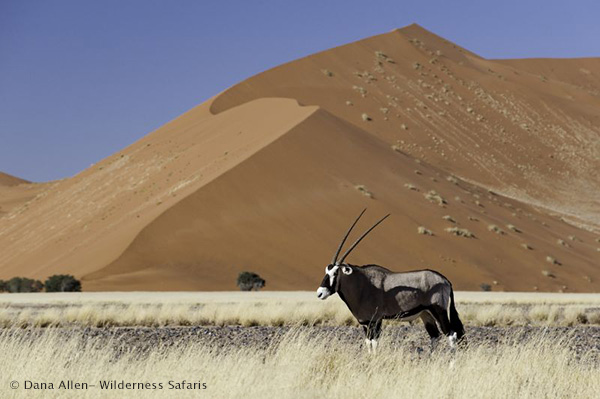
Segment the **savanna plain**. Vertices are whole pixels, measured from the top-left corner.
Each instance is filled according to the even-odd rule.
[[[411,323],[386,322],[377,354],[369,354],[363,344],[362,332],[341,300],[337,296],[320,302],[313,292],[275,292],[153,293],[0,294],[0,352],[3,356],[0,386],[1,397],[88,398],[206,397],[217,398],[313,398],[319,396],[353,398],[385,397],[488,398],[594,398],[600,390],[600,294],[511,293],[495,292],[456,292],[457,308],[467,330],[466,342],[454,351],[442,340],[434,350],[420,321]],[[134,384],[127,389],[100,387],[111,381]],[[88,385],[78,389],[60,389],[61,381]]]

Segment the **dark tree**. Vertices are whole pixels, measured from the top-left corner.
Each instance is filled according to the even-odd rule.
[[[480,283],[480,290],[488,292],[492,290],[492,286],[486,283],[482,283],[481,285]]]
[[[43,288],[43,283],[40,281],[22,277],[14,277],[6,282],[6,292],[15,293],[40,292]]]
[[[243,291],[253,291],[251,290],[257,291],[263,288],[266,284],[265,280],[261,278],[258,274],[251,272],[243,271],[238,275],[237,282],[237,286]]]
[[[0,280],[0,292],[7,292],[7,282],[3,280]]]
[[[32,290],[32,291],[29,292],[41,292],[44,288],[44,284],[39,280],[34,280],[31,286]]]
[[[6,282],[6,288],[7,292],[12,293],[16,293],[20,292],[22,280],[22,278],[18,277],[14,277],[7,281]]]
[[[48,278],[44,284],[46,292],[81,292],[81,284],[79,280],[75,279],[75,277],[71,275],[53,275]]]

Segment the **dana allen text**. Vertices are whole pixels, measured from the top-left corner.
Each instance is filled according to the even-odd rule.
[[[43,390],[52,390],[56,389],[71,390],[85,390],[89,389],[89,384],[84,382],[77,382],[69,380],[63,380],[59,382],[55,389],[55,383],[51,382],[36,382],[28,380],[24,380],[24,389]]]

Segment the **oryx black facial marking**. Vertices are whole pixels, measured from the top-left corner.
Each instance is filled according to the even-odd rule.
[[[353,228],[364,213],[364,209],[348,230],[337,250],[331,263],[325,269],[325,275],[317,292],[318,298],[323,300],[337,293],[364,329],[367,348],[375,350],[381,329],[383,319],[396,319],[407,321],[421,318],[434,346],[440,335],[440,329],[447,337],[452,347],[463,338],[464,328],[456,310],[452,285],[448,279],[441,274],[432,270],[423,270],[397,273],[377,265],[356,266],[344,263],[345,259],[367,234],[389,216],[382,218],[355,241],[338,261],[338,257],[345,242]]]

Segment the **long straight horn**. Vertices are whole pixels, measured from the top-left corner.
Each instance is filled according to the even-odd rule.
[[[391,215],[389,214],[380,219],[377,223],[376,223],[369,229],[358,238],[346,252],[339,261],[339,265],[343,263],[345,259],[350,253],[360,242],[364,237],[368,234],[376,227],[388,217]]]
[[[365,208],[356,219],[347,232],[345,236],[341,242],[333,258],[332,263],[333,265],[337,264],[337,258],[345,242],[352,230],[366,210],[366,208]]]

